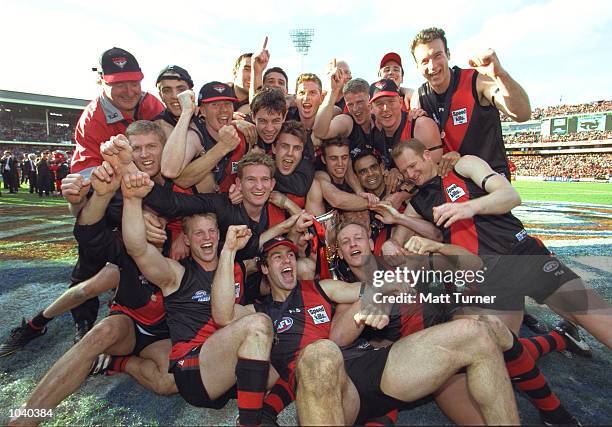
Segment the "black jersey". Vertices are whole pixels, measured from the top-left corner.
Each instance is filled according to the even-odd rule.
[[[199,194],[191,195],[177,193],[156,184],[144,199],[144,203],[165,217],[172,218],[188,216],[200,213],[216,213],[220,234],[223,239],[230,225],[246,225],[252,230],[253,234],[246,247],[237,253],[237,259],[249,259],[255,257],[259,251],[259,235],[269,228],[267,205],[263,207],[259,223],[250,218],[242,204],[234,205],[230,202],[227,194]],[[224,241],[220,241],[219,248],[223,247]]]
[[[351,132],[347,138],[350,142],[350,150],[352,153],[354,149],[358,147],[373,146],[373,139],[374,133],[371,131],[370,133],[366,133],[360,125],[356,123],[355,119],[349,114],[347,114],[351,119],[353,124]],[[372,120],[374,120],[374,116],[372,116]]]
[[[164,321],[165,313],[162,294],[159,288],[147,280],[142,274],[134,261],[128,254],[122,241],[119,230],[108,227],[104,218],[94,225],[75,225],[74,232],[75,237],[80,246],[93,258],[105,262],[112,262],[120,268],[120,280],[111,305],[111,310],[120,311],[144,325],[154,325]]]
[[[194,348],[204,343],[219,327],[212,318],[211,289],[215,271],[205,271],[191,256],[179,261],[185,269],[179,288],[173,293],[164,298],[164,304],[167,314],[167,320],[170,331],[170,335],[172,342],[172,349],[170,355],[170,361],[177,361]],[[244,283],[245,269],[241,263],[234,263],[234,269],[235,291],[236,303],[240,303],[244,292]]]
[[[529,237],[520,220],[510,213],[496,215],[477,215],[472,218],[457,221],[448,228],[442,228],[444,242],[454,244],[465,248],[478,255],[504,254],[510,254],[513,246]],[[451,171],[445,179],[437,176],[420,187],[418,193],[409,201],[417,213],[429,221],[433,223],[433,208],[446,203],[460,203],[479,198],[488,194],[471,180]]]
[[[400,142],[409,140],[414,137],[414,120],[410,120],[407,112],[402,111],[400,124],[399,126],[391,137],[387,136],[384,130],[374,127],[371,132],[372,136],[372,143],[374,147],[382,155],[383,163],[388,170],[396,166],[391,156],[391,151],[396,144]]]
[[[441,132],[444,131],[443,143],[445,152],[456,151],[463,155],[474,155],[483,159],[496,171],[510,177],[508,162],[504,147],[499,111],[494,105],[488,106],[480,106],[477,88],[478,71],[454,67],[451,71],[451,84],[448,89],[447,93],[438,98],[427,82],[419,88],[419,99],[421,107],[437,122]],[[441,103],[440,98],[446,99]],[[440,111],[445,112],[442,117]]]
[[[329,338],[333,313],[333,304],[322,289],[317,281],[299,281],[296,286],[284,302],[273,301],[270,295],[263,303],[254,304],[256,311],[266,313],[273,320],[275,331],[275,338],[271,352],[271,362],[283,380],[293,384],[295,366],[297,358],[302,349],[316,340]]]

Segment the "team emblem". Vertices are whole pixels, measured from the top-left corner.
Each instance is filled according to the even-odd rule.
[[[112,62],[118,67],[122,69],[124,68],[124,67],[127,63],[127,59],[124,57],[114,57],[116,58],[112,58]]]
[[[213,88],[215,90],[221,94],[222,93],[225,91],[225,86],[223,85],[214,85]]]
[[[560,264],[557,260],[550,260],[552,261],[548,261],[543,267],[543,271],[547,273],[553,272],[559,268]]]
[[[375,83],[375,87],[380,90],[383,90],[386,86],[386,82],[382,81],[380,81]]]
[[[290,317],[283,317],[278,323],[276,328],[276,332],[278,333],[282,333],[290,329],[293,325],[293,319]]]

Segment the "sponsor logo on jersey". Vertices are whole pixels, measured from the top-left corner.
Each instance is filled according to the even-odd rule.
[[[112,62],[118,67],[122,69],[124,68],[124,67],[127,63],[127,59],[124,57],[114,57],[113,59],[112,57]]]
[[[142,273],[138,277],[138,279],[142,285],[148,285],[149,283],[149,282]]]
[[[230,173],[235,174],[237,173],[238,166],[238,162],[232,162],[232,172]]]
[[[451,112],[451,114],[453,118],[453,124],[455,125],[466,124],[468,121],[467,114],[467,110],[468,109],[465,108],[457,110]]]
[[[555,260],[551,260],[551,261],[546,262],[543,267],[543,271],[547,273],[553,272],[554,271],[558,269],[560,265],[559,261]]]
[[[516,238],[519,242],[524,240],[528,235],[527,236],[527,231],[524,229],[523,229],[515,235]]]
[[[238,282],[237,281],[234,285],[235,291],[235,297],[238,298],[240,297],[240,283]]]
[[[285,332],[290,329],[293,325],[293,319],[290,317],[283,317],[277,324],[277,325],[276,329],[277,333],[281,333]]]
[[[210,301],[210,295],[204,290],[199,290],[192,296],[191,300],[196,300],[198,302],[206,302]]]
[[[454,202],[466,194],[464,190],[460,187],[455,184],[451,184],[450,186],[446,187],[446,191],[452,203],[453,202]]]
[[[313,320],[314,324],[320,324],[329,322],[330,320],[322,304],[318,306],[314,307],[307,310],[309,314]]]

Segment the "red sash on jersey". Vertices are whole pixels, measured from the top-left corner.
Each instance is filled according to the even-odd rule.
[[[461,69],[460,78],[455,92],[452,96],[449,111],[449,117],[444,128],[445,136],[443,140],[445,153],[452,151],[459,152],[462,143],[468,128],[472,115],[473,110],[476,102],[472,91],[472,81],[475,70],[467,70]],[[456,124],[453,116],[453,112],[462,110],[465,109],[465,114],[466,120]]]
[[[450,226],[450,243],[460,246],[477,255],[478,255],[478,235],[476,229],[474,218],[470,218],[457,221]],[[453,170],[444,178],[442,178],[442,185],[446,203],[462,203],[470,200],[470,195],[465,181],[458,176]]]
[[[411,139],[412,139],[412,122],[409,117],[408,119],[407,117],[406,122],[406,123],[401,133],[399,142],[407,141]]]
[[[117,303],[113,303],[110,307],[110,311],[118,311],[123,313],[140,323],[146,325],[153,325],[162,320],[166,314],[163,303],[163,296],[160,290],[157,290],[145,305],[136,309],[127,307]]]
[[[233,151],[227,164],[225,165],[223,177],[219,183],[219,192],[223,192],[227,193],[231,185],[235,183],[237,174],[237,170],[236,163],[246,154],[248,147],[243,133],[237,130],[238,135],[240,139],[240,143]]]

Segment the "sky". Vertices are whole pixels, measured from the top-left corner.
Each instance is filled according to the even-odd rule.
[[[503,67],[527,90],[533,107],[612,99],[612,58],[610,47],[612,40],[612,0],[493,1],[489,0],[420,1],[390,0],[383,3],[364,0],[311,0],[305,1],[275,0],[216,2],[197,0],[152,1],[106,0],[102,2],[59,0],[50,1],[2,0],[0,89],[87,99],[92,99],[100,93],[92,70],[103,51],[114,46],[124,48],[136,56],[145,75],[143,88],[154,93],[156,75],[166,64],[177,64],[187,69],[194,79],[196,92],[205,83],[213,80],[230,81],[233,62],[240,53],[260,50],[265,35],[269,37],[270,66],[280,66],[288,72],[291,92],[301,66],[303,72],[314,72],[323,78],[326,64],[333,58],[347,60],[354,76],[376,81],[379,61],[386,52],[395,51],[402,56],[405,74],[403,86],[416,88],[424,81],[416,70],[410,51],[411,40],[419,30],[433,26],[445,29],[451,53],[451,65],[467,66],[468,59],[487,48],[495,49]],[[315,32],[309,54],[301,62],[288,34],[295,28],[312,28]]]

